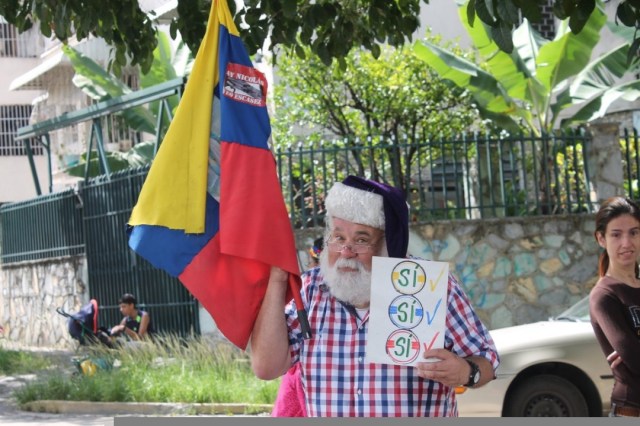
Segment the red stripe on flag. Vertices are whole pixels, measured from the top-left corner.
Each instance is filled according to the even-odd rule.
[[[224,336],[241,349],[245,350],[264,295],[266,291],[270,267],[263,263],[243,258],[220,254],[219,233],[205,246],[185,269],[179,278],[184,285],[212,316],[217,326]]]
[[[271,151],[238,144],[221,143],[221,179],[219,232],[194,258],[179,277],[182,282],[212,316],[220,331],[237,346],[245,350],[266,290],[271,265],[277,266],[299,277],[299,271],[293,234],[275,169],[275,161]],[[290,288],[287,299],[291,299],[293,295]]]
[[[221,149],[220,224],[219,228],[221,249],[222,253],[259,261],[269,265],[273,265],[299,276],[300,274],[293,232],[285,205],[276,170],[276,163],[271,151],[235,143],[223,143]],[[287,295],[289,301],[293,294]]]

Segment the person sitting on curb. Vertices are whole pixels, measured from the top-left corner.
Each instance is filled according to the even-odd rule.
[[[136,299],[132,294],[126,293],[121,298],[119,302],[120,311],[124,316],[120,324],[113,327],[109,333],[113,336],[117,336],[123,334],[133,340],[140,340],[148,336],[153,333],[153,329],[149,313],[136,307]]]

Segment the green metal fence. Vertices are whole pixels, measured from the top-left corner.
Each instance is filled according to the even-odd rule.
[[[134,293],[143,308],[150,311],[156,330],[175,333],[182,336],[200,332],[197,302],[177,279],[154,267],[129,249],[125,227],[148,171],[146,168],[121,172],[89,180],[77,189],[43,196],[27,201],[0,206],[0,226],[2,230],[2,265],[10,265],[22,262],[80,255],[86,255],[89,287],[89,296],[96,299],[101,307],[101,324],[106,325],[116,325],[121,319],[117,302],[124,293]]]
[[[405,190],[411,213],[411,220],[416,223],[448,218],[471,219],[509,216],[557,214],[594,211],[586,191],[590,186],[585,154],[586,136],[577,132],[560,136],[537,137],[521,135],[514,137],[492,137],[476,135],[454,140],[428,140],[415,146],[399,142],[370,139],[366,141],[329,141],[276,151],[277,166],[283,191],[293,226],[299,228],[320,227],[324,222],[323,197],[332,184],[350,174],[364,175],[393,184]],[[104,258],[92,260],[92,269],[97,265],[114,268],[113,281],[126,281],[122,276],[139,263],[130,260],[123,227],[139,191],[145,171],[131,170],[91,180],[78,190],[44,196],[28,201],[0,206],[0,223],[3,229],[2,264],[85,253],[85,241],[95,244],[116,244],[95,248]],[[637,136],[625,134],[621,138],[625,167],[625,188],[630,196],[637,199],[639,161]],[[115,246],[123,253],[106,255]],[[94,222],[99,220],[101,228],[94,228]],[[83,228],[91,234],[83,236]]]
[[[421,144],[410,144],[400,141],[371,138],[366,140],[339,140],[305,144],[276,151],[279,176],[294,228],[320,227],[324,219],[323,196],[332,184],[350,174],[365,176],[389,183],[404,190],[410,207],[412,221],[419,222],[441,219],[473,219],[506,216],[541,215],[589,211],[593,209],[588,197],[589,177],[585,156],[586,135],[577,132],[539,137],[531,135],[506,136],[474,135],[449,140],[424,138]]]
[[[118,324],[121,318],[117,302],[123,293],[134,293],[142,308],[150,312],[155,328],[160,331],[172,332],[182,336],[200,332],[197,302],[177,279],[154,267],[129,249],[127,240],[126,225],[149,168],[128,170],[112,174],[109,178],[103,176],[90,180],[81,187],[80,193],[84,206],[83,216],[88,276],[91,297],[97,299],[101,306],[103,322],[113,325]]]
[[[126,292],[135,294],[142,307],[150,311],[156,329],[183,335],[200,332],[197,302],[178,281],[134,254],[128,247],[125,226],[148,170],[130,170],[112,175],[104,147],[122,132],[134,138],[141,135],[128,128],[121,115],[123,111],[139,108],[155,112],[154,135],[156,152],[162,135],[172,118],[169,99],[182,94],[184,79],[178,78],[158,85],[106,101],[41,122],[18,129],[16,141],[23,141],[31,167],[37,194],[41,193],[39,178],[36,173],[33,159],[32,144],[45,149],[48,157],[48,181],[50,193],[52,189],[51,145],[56,132],[71,130],[82,123],[88,124],[90,131],[87,143],[88,165],[94,148],[103,176],[88,180],[89,167],[85,167],[85,184],[74,190],[39,197],[30,201],[0,206],[1,246],[2,265],[7,265],[25,261],[43,260],[61,256],[86,255],[90,297],[97,299],[101,306],[103,324],[114,325],[121,319],[117,303],[122,294]]]
[[[75,190],[66,191],[47,195],[25,201],[7,204],[0,206],[0,227],[2,231],[2,244],[0,250],[0,258],[3,265],[36,260],[84,254],[85,250],[82,226],[82,203]]]

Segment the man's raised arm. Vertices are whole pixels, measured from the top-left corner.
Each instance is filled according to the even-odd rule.
[[[267,290],[251,336],[251,357],[252,369],[257,377],[264,380],[274,379],[284,374],[289,368],[291,362],[289,348],[287,326],[284,313],[286,292],[288,287],[288,273],[276,267],[272,267]]]

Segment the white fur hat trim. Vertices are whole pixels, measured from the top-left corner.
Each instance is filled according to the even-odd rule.
[[[385,228],[385,219],[383,207],[383,196],[372,192],[366,191],[336,182],[329,191],[325,200],[325,207],[329,216],[339,218],[351,222],[365,225],[384,230]]]

